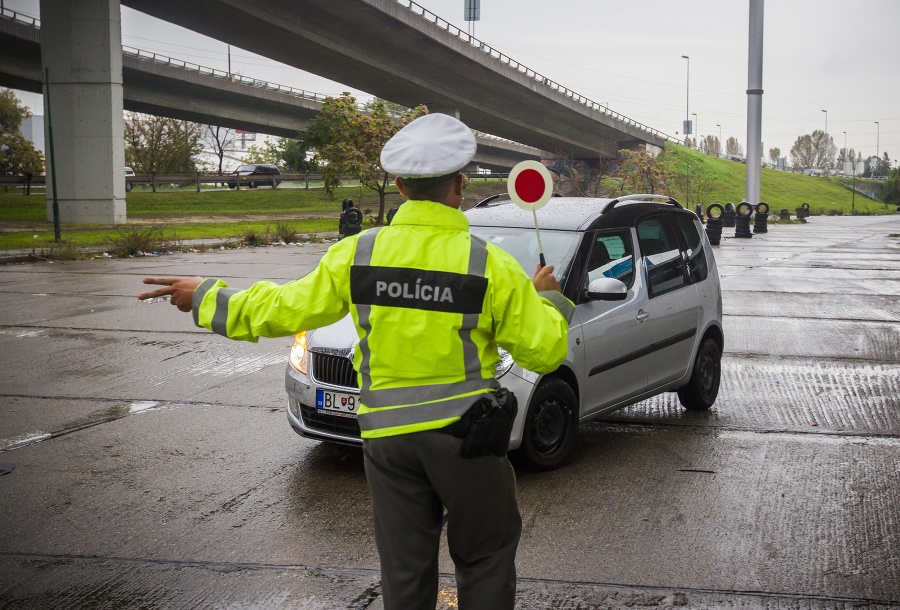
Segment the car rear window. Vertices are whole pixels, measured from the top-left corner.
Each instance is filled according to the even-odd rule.
[[[708,267],[703,249],[703,243],[698,229],[696,225],[697,221],[688,214],[675,214],[674,218],[679,229],[681,231],[690,254],[688,261],[692,282],[699,282],[705,280],[708,275]]]

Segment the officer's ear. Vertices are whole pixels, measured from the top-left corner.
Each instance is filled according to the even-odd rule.
[[[408,199],[407,193],[405,188],[399,176],[395,178],[395,185],[397,186],[398,190],[402,196]]]
[[[453,187],[455,195],[462,196],[465,177],[461,172],[455,179]]]

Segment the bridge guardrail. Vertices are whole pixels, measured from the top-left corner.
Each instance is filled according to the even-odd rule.
[[[492,57],[533,79],[539,81],[580,103],[642,130],[668,141],[677,142],[674,138],[654,128],[645,125],[609,109],[605,104],[600,104],[573,91],[526,66],[448,22],[412,0],[396,0],[397,3],[404,6],[414,13],[419,15],[474,47],[478,48]]]

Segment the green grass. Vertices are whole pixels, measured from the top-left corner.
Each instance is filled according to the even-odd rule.
[[[812,215],[826,214],[833,210],[848,214],[854,209],[856,214],[889,213],[894,210],[860,193],[856,193],[854,208],[852,191],[838,183],[842,180],[835,177],[815,177],[763,168],[761,175],[761,199],[769,204],[771,213],[776,213],[784,207],[792,212],[804,202],[809,202]],[[709,156],[683,146],[668,144],[664,155],[677,155],[681,160],[678,166],[680,170],[686,160],[690,160],[691,174],[696,175],[701,172],[714,180],[716,186],[704,205],[714,202],[724,203],[728,202],[739,203],[744,199],[745,192],[746,164]],[[680,202],[686,203],[683,193],[673,192]]]
[[[165,226],[163,233],[164,239],[176,243],[192,239],[224,240],[238,240],[251,231],[261,234],[268,234],[274,237],[276,221],[248,221],[233,223],[193,223]],[[8,250],[33,249],[38,253],[56,248],[52,223],[48,229],[0,233],[0,251]],[[73,248],[89,248],[94,249],[110,245],[117,234],[114,228],[73,228],[64,226],[60,237]],[[338,227],[338,219],[302,219],[288,222],[297,229],[298,235],[337,231]]]

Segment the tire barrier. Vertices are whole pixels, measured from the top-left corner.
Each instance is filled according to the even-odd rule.
[[[359,234],[362,228],[363,213],[358,208],[354,207],[352,199],[347,198],[343,200],[342,206],[343,210],[340,216],[339,223],[339,236],[344,237]]]
[[[752,238],[753,234],[750,229],[750,221],[753,210],[753,206],[747,202],[742,202],[737,207],[735,211],[735,225],[736,229],[735,234],[735,238]]]
[[[800,207],[796,208],[796,213],[797,219],[805,222],[805,218],[809,217],[809,211],[810,207],[808,202],[804,202]]]
[[[725,209],[721,204],[713,203],[707,207],[706,212],[707,217],[706,230],[707,236],[711,245],[720,245],[721,239]]]
[[[790,219],[791,215],[789,210],[787,209],[782,209],[780,212],[780,220],[785,221],[790,221]]]
[[[723,227],[729,227],[727,228],[735,227],[735,221],[736,215],[735,208],[734,204],[729,202],[725,204],[724,208],[723,217]]]
[[[754,219],[753,233],[767,233],[767,221],[769,214],[769,208],[768,204],[764,202],[760,202],[756,207],[756,213]]]
[[[701,204],[697,204],[695,210],[697,215],[701,222],[702,224],[704,221],[704,215]]]
[[[391,208],[387,213],[385,219],[385,223],[386,225],[390,225],[394,216],[399,209],[399,207],[394,207],[396,208]]]

